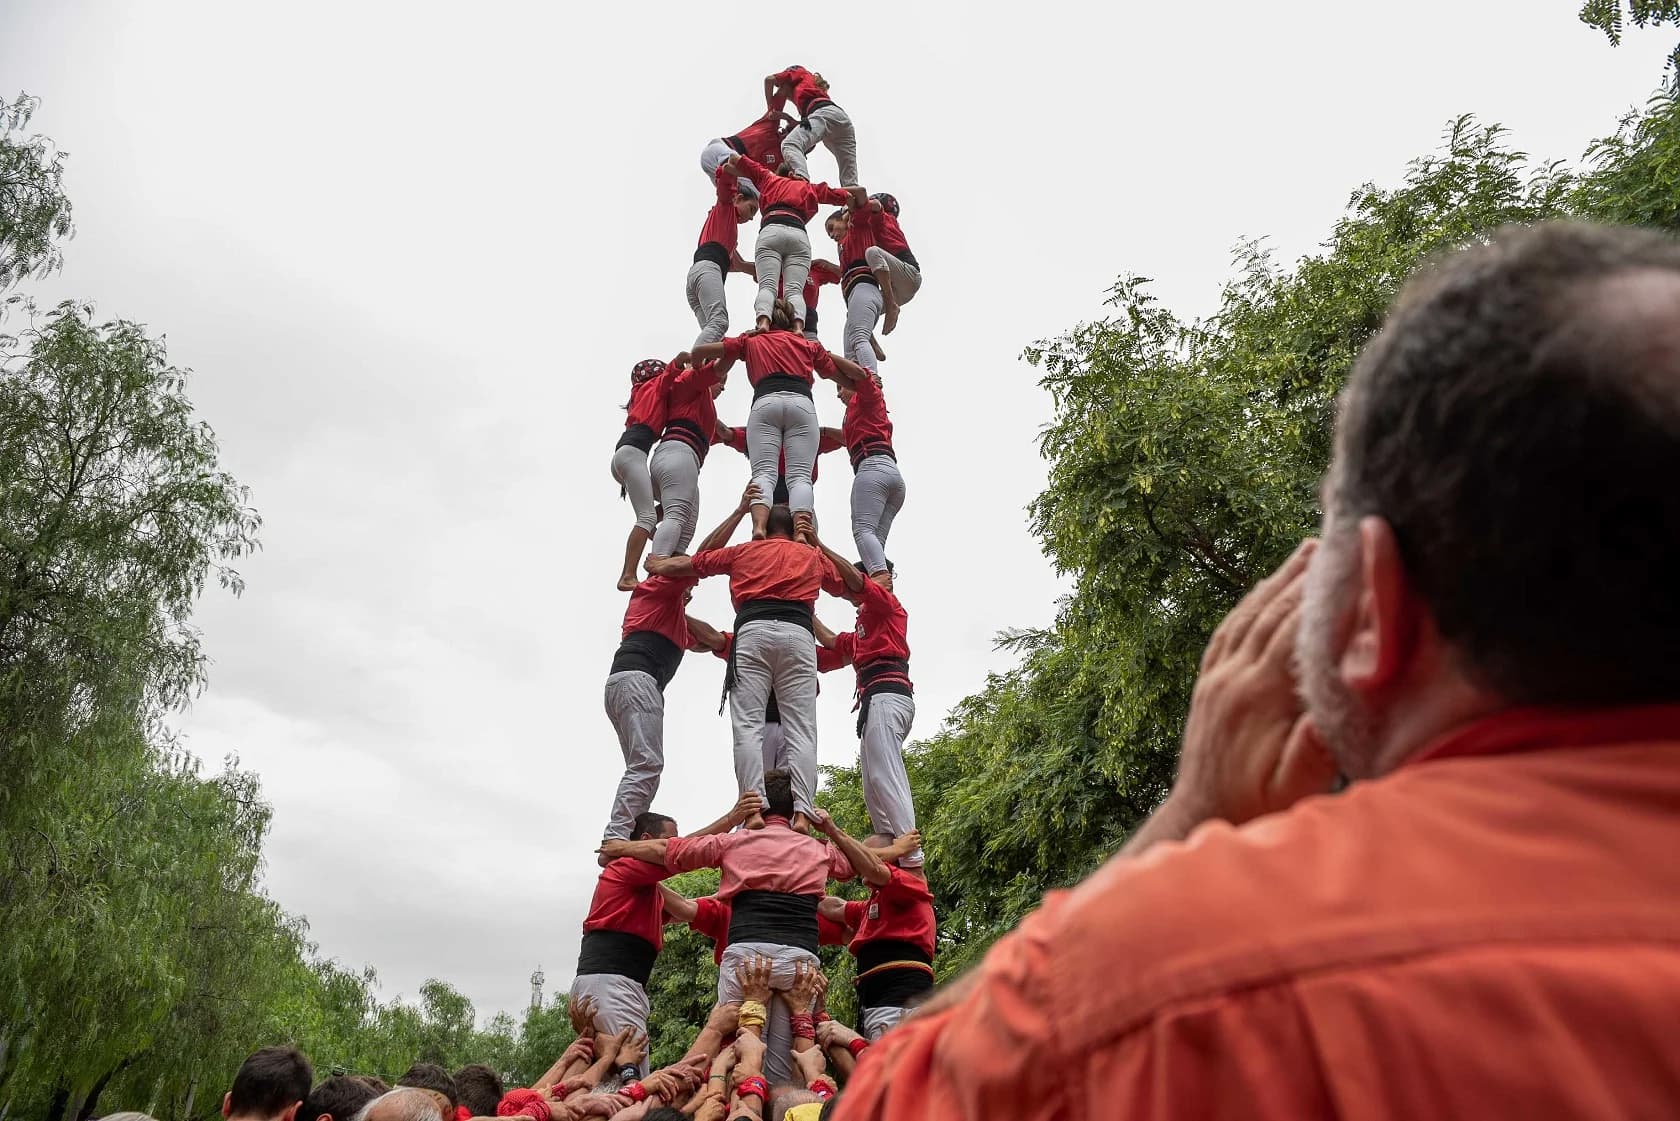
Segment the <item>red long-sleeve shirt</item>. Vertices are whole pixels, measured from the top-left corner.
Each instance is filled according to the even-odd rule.
[[[867,373],[861,378],[853,381],[854,394],[846,406],[841,430],[844,442],[850,453],[854,467],[864,456],[892,448],[893,429],[881,387],[874,377]]]
[[[867,248],[881,244],[883,212],[875,210],[873,206],[866,206],[852,212],[847,233],[839,245],[840,265],[843,271],[841,283],[842,289],[848,296],[852,287],[861,280],[874,280],[865,256]]]
[[[702,246],[715,242],[731,254],[735,253],[738,243],[739,224],[735,208],[738,192],[737,179],[720,166],[714,174],[717,200],[708,213],[701,230],[697,244]]]
[[[815,73],[795,64],[771,77],[778,84],[793,83],[792,98],[802,116],[807,115],[813,105],[832,100],[827,90],[817,83]]]
[[[856,625],[853,631],[836,635],[835,651],[845,660],[861,670],[873,662],[885,658],[908,660],[911,654],[907,639],[907,613],[894,594],[873,581],[865,579],[860,597]]]
[[[818,645],[816,649],[816,661],[819,674],[830,672],[852,663],[850,657],[838,650]],[[733,643],[733,631],[720,632],[724,640],[723,648],[712,651],[717,658],[727,661],[731,652]]]
[[[756,386],[764,377],[778,373],[802,379],[808,383],[814,383],[813,369],[830,377],[834,376],[835,366],[827,351],[818,343],[790,330],[773,329],[761,334],[726,338],[722,342],[726,356],[737,361],[744,359],[750,384]]]
[[[716,363],[708,362],[685,369],[673,378],[669,391],[664,438],[679,439],[693,447],[698,459],[703,462],[716,433],[717,422],[716,403],[711,391],[716,382]]]
[[[762,164],[773,165],[779,162],[781,138],[779,134],[780,118],[777,113],[768,113],[732,136],[745,150],[744,155]]]
[[[896,257],[902,258],[910,249],[897,218],[890,213],[884,211],[879,215],[879,227],[876,234],[880,247]]]
[[[822,895],[828,879],[849,879],[855,874],[847,857],[827,843],[793,830],[787,820],[777,815],[766,815],[764,829],[668,840],[665,865],[673,871],[687,871],[711,866],[722,869],[717,899],[727,901],[743,891],[764,891],[801,895]]]
[[[844,585],[834,567],[821,552],[809,545],[783,538],[767,538],[699,553],[692,560],[693,571],[699,578],[729,573],[731,599],[737,611],[748,601],[768,599],[814,604],[820,589],[838,597],[844,590]]]
[[[845,924],[856,931],[851,944],[854,954],[859,947],[872,941],[888,940],[908,942],[924,950],[931,960],[935,952],[936,936],[936,917],[933,905],[933,895],[926,881],[889,864],[890,882],[874,889],[867,901],[848,901],[845,906]]]
[[[635,935],[660,948],[663,941],[663,902],[656,885],[676,873],[673,869],[633,858],[623,857],[612,861],[600,874],[583,927],[584,932],[611,931]]]
[[[847,192],[823,183],[810,183],[803,180],[777,175],[752,158],[743,156],[737,162],[741,172],[759,189],[761,206],[766,220],[773,217],[772,211],[790,212],[798,215],[802,224],[807,223],[815,216],[819,205],[823,203],[842,205],[851,197]]]
[[[637,385],[633,385],[625,423],[627,428],[640,424],[651,428],[656,434],[662,430],[666,421],[666,402],[671,374],[670,367],[666,371]]]
[[[697,582],[697,577],[649,576],[641,581],[632,592],[624,617],[621,639],[635,632],[651,632],[664,636],[683,650],[689,649],[693,642],[686,621],[686,595]]]

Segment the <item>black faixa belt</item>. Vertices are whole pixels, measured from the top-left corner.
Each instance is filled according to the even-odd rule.
[[[849,449],[849,455],[855,475],[864,460],[874,455],[883,455],[896,462],[896,456],[891,444],[884,441],[870,441]]]
[[[748,155],[748,149],[738,134],[723,138],[723,140],[728,146],[739,154],[744,155]]]
[[[584,932],[576,975],[614,975],[627,977],[645,987],[658,955],[658,949],[645,938],[622,931],[598,930]]]
[[[721,243],[714,241],[709,241],[698,246],[693,255],[693,263],[699,263],[705,261],[710,261],[717,264],[723,274],[727,277],[731,264],[729,252]]]
[[[662,439],[682,442],[693,450],[699,462],[703,464],[711,444],[697,423],[682,418],[668,420]]]
[[[796,623],[814,634],[813,605],[805,602],[768,599],[758,599],[744,602],[738,611],[735,623],[735,640],[730,646],[719,709],[720,714],[735,686],[736,654],[742,629],[757,621],[779,620]]]
[[[629,446],[634,447],[644,452],[650,451],[658,436],[650,426],[643,424],[634,424],[626,427],[615,447],[615,451],[619,448]]]
[[[811,381],[781,372],[776,372],[765,376],[754,385],[754,401],[769,394],[779,392],[793,392],[809,398],[813,397]]]

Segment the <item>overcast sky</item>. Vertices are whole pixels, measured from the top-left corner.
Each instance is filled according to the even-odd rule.
[[[758,116],[761,76],[795,61],[824,72],[856,124],[864,184],[895,193],[927,281],[887,344],[884,372],[909,497],[891,538],[910,621],[921,737],[1008,659],[990,645],[1000,628],[1049,623],[1062,585],[1025,529],[1023,509],[1045,479],[1034,438],[1051,409],[1020,349],[1100,313],[1103,291],[1123,271],[1154,277],[1160,298],[1185,315],[1211,312],[1238,239],[1265,234],[1285,261],[1314,249],[1360,182],[1392,183],[1464,111],[1506,124],[1526,151],[1572,159],[1656,85],[1672,31],[1632,36],[1618,51],[1575,20],[1576,0],[1419,0],[1407,5],[1205,3],[1198,5],[905,3],[821,9],[769,26],[745,7],[696,4],[6,3],[0,5],[0,88],[42,97],[34,125],[66,149],[78,235],[39,299],[79,296],[167,335],[172,361],[195,370],[190,392],[266,522],[243,599],[211,593],[197,613],[213,660],[209,690],[181,722],[192,749],[216,767],[230,753],[259,773],[274,810],[266,885],[287,910],[307,915],[324,955],[378,969],[386,999],[437,975],[467,992],[481,1015],[525,1006],[531,969],[543,966],[551,995],[569,982],[620,758],[600,697],[627,598],[613,588],[630,515],[608,473],[632,363],[687,348],[695,332],[683,282],[710,195],[697,152]],[[734,800],[728,722],[716,714],[722,663],[691,655],[667,693],[668,768],[657,807],[694,829]],[[821,698],[821,760],[854,760],[849,679],[830,675]],[[701,533],[721,519],[748,477],[744,458],[718,448],[705,467]],[[845,543],[850,470],[837,454],[820,465],[818,516]],[[712,580],[695,597],[696,614],[726,624],[727,588]],[[733,329],[751,326],[751,280],[729,279]],[[842,311],[833,288],[822,299],[825,342],[837,348]],[[738,424],[751,402],[742,378],[719,405]],[[843,410],[825,387],[818,411],[835,426]],[[833,158],[818,150],[813,177],[835,177]],[[825,620],[849,624],[850,608],[825,602]]]

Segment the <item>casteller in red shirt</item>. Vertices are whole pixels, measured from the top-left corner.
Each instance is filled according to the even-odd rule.
[[[836,367],[828,352],[819,344],[794,331],[773,328],[758,334],[725,338],[721,343],[724,357],[734,360],[745,360],[749,383],[755,387],[765,378],[778,373],[813,385],[815,378],[813,371],[831,379],[836,376]]]
[[[768,166],[773,166],[780,162],[781,131],[782,115],[779,110],[770,110],[751,124],[737,133],[722,139],[736,152]]]
[[[777,86],[792,85],[791,95],[796,107],[802,116],[808,116],[813,109],[831,101],[827,87],[819,82],[819,75],[803,67],[795,65],[787,68],[771,77]]]
[[[736,162],[740,173],[749,179],[759,190],[764,223],[797,225],[802,228],[816,215],[819,204],[845,205],[852,196],[845,190],[822,183],[810,183],[805,180],[777,175],[750,157],[742,156]]]
[[[893,429],[880,383],[874,376],[866,373],[865,377],[853,379],[849,386],[852,395],[847,401],[841,429],[842,437],[854,469],[868,456],[878,454],[893,456]]]
[[[844,910],[846,924],[856,929],[850,947],[855,959],[859,1007],[906,1007],[932,989],[937,923],[931,890],[924,879],[899,867],[888,864],[889,882],[874,888],[868,900],[848,902]]]
[[[676,873],[666,867],[630,857],[622,857],[612,861],[601,871],[583,927],[584,934],[576,975],[611,974],[629,977],[645,985],[663,941],[663,902],[656,885]]]

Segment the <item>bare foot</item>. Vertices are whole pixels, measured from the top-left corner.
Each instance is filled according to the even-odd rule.
[[[634,591],[637,586],[638,582],[633,574],[622,575],[617,584],[618,590],[626,592]]]
[[[795,813],[790,826],[795,830],[802,833],[810,834],[812,830],[812,820],[802,811]]]
[[[604,868],[608,867],[612,860],[604,854],[598,854],[597,860],[598,866]]]
[[[896,327],[899,315],[899,307],[895,304],[887,306],[884,310],[883,335],[890,335]]]
[[[878,362],[887,360],[887,355],[876,337],[871,333],[870,341],[872,350]]]
[[[761,829],[765,827],[765,821],[762,813],[755,813],[743,821],[743,828],[751,830]]]
[[[752,540],[763,540],[767,538],[767,530],[755,528],[752,533]]]

